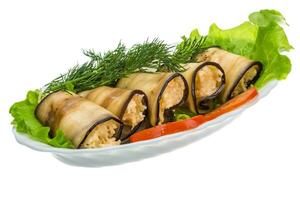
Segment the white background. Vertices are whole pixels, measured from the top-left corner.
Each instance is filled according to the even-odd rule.
[[[192,0],[176,1],[113,1],[49,1],[33,0],[22,1],[9,0],[0,2],[0,102],[1,122],[0,149],[0,199],[146,199],[222,199],[238,200],[269,199],[300,200],[300,170],[299,77],[299,58],[297,54],[299,46],[299,7],[292,1],[228,1],[206,1]],[[75,64],[84,60],[80,49],[89,48],[104,50],[114,47],[121,38],[128,45],[158,36],[168,42],[172,43],[178,41],[180,36],[188,33],[194,28],[199,27],[202,33],[206,33],[210,24],[216,22],[220,27],[227,28],[237,25],[246,20],[249,13],[265,8],[276,8],[284,14],[290,25],[286,30],[291,43],[296,49],[290,53],[293,64],[293,70],[287,80],[282,82],[264,99],[244,113],[240,118],[216,133],[200,141],[170,153],[138,162],[103,168],[86,168],[72,167],[59,162],[49,154],[37,152],[18,144],[13,137],[10,124],[11,118],[8,113],[9,106],[14,102],[22,99],[28,89],[38,88]]]

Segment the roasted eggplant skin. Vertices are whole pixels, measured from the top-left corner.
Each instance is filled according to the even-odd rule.
[[[254,66],[258,66],[258,70],[256,76],[251,80],[252,81],[248,83],[247,87],[248,87],[256,82],[260,76],[261,73],[263,68],[263,64],[259,61],[251,61],[253,62],[249,63],[247,67],[245,67],[245,68],[236,80],[234,81],[233,86],[229,91],[228,93],[227,100],[231,99],[230,95],[231,95],[235,88],[238,84],[242,77],[246,74],[248,70],[252,68]]]
[[[194,69],[193,69],[191,77],[188,77],[188,69],[184,72],[183,73],[186,79],[189,86],[189,93],[188,98],[186,103],[190,110],[198,114],[205,114],[209,112],[214,108],[211,106],[207,109],[200,109],[200,106],[201,102],[208,102],[208,101],[213,103],[212,101],[216,100],[219,95],[223,90],[225,86],[226,78],[225,73],[223,69],[218,63],[214,62],[206,61],[207,62],[197,63],[189,63],[186,65],[191,64],[199,65]],[[222,73],[220,86],[218,88],[214,93],[202,99],[198,100],[196,94],[196,77],[198,72],[206,66],[213,66]]]
[[[73,144],[75,148],[80,148],[81,145],[95,127],[100,124],[109,120],[113,120],[120,125],[114,136],[117,141],[120,137],[120,133],[123,127],[122,122],[115,116],[107,111],[103,108],[77,95],[62,91],[58,90],[49,94],[40,101],[35,110],[35,116],[43,125],[51,127],[50,136],[54,136],[55,132],[59,129],[63,131],[65,135]],[[82,114],[82,121],[79,122],[75,120],[76,112],[78,116]]]
[[[125,78],[118,80],[117,87],[128,89],[138,89],[144,91],[148,98],[148,114],[150,123],[153,127],[159,123],[160,100],[164,92],[170,81],[171,81],[177,77],[179,77],[182,81],[184,89],[183,90],[183,96],[181,100],[175,105],[165,110],[165,114],[169,113],[168,110],[171,110],[178,106],[183,104],[187,98],[188,94],[188,85],[184,77],[179,73],[137,73]],[[156,79],[156,82],[152,81]]]
[[[79,93],[79,95],[107,109],[114,114],[122,121],[123,117],[128,106],[134,95],[142,95],[143,97],[142,102],[145,107],[146,107],[142,114],[146,117],[142,120],[142,121],[133,127],[129,127],[127,128],[125,124],[124,125],[123,131],[120,138],[121,140],[125,140],[135,132],[146,119],[146,118],[148,111],[148,100],[146,95],[143,91],[139,90],[129,90],[118,88],[113,88],[105,86],[102,86],[97,88]],[[101,97],[102,94],[103,96],[102,98],[98,99],[99,95]],[[129,131],[124,128],[131,129]],[[106,94],[104,93],[109,92]]]
[[[167,86],[169,82],[173,80],[173,79],[177,77],[181,77],[185,87],[183,93],[183,97],[180,102],[173,106],[167,109],[166,109],[164,114],[166,118],[170,118],[170,114],[174,112],[171,111],[178,106],[183,105],[183,104],[186,100],[188,97],[188,85],[186,79],[179,73],[175,73],[166,79],[166,80],[158,96],[158,97],[157,101],[159,102]],[[158,102],[158,105],[156,111],[156,119],[157,117],[156,125],[158,125],[159,121],[159,115],[160,105]]]
[[[119,123],[120,125],[120,127],[116,133],[114,137],[117,139],[115,140],[119,140],[121,139],[121,135],[123,127],[123,125],[121,121],[117,118],[109,116],[107,117],[102,119],[95,122],[88,130],[85,135],[83,139],[80,143],[78,147],[79,149],[85,141],[86,139],[96,126],[109,120],[113,120]]]
[[[239,83],[248,71],[254,67],[256,67],[256,75],[252,80],[247,83],[247,88],[252,84],[254,84],[258,79],[263,68],[262,62],[252,60],[247,58],[224,50],[218,47],[209,47],[203,52],[196,56],[196,61],[198,62],[209,61],[216,62],[221,65],[225,73],[226,77],[226,83],[224,89],[220,95],[220,99],[223,103],[234,97],[233,92],[236,88]]]
[[[142,124],[147,120],[148,110],[148,99],[146,95],[143,91],[139,90],[133,90],[128,98],[125,103],[121,111],[120,117],[118,118],[122,119],[125,113],[127,107],[132,97],[136,94],[144,95],[143,96],[143,103],[146,107],[146,108],[143,113],[144,117],[145,116],[144,120],[139,123],[134,127],[133,127],[131,131],[125,135],[122,134],[122,136],[120,138],[122,141],[125,140],[137,131]]]

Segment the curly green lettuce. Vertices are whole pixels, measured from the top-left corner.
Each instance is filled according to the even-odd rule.
[[[261,88],[272,80],[284,80],[291,71],[291,61],[287,56],[282,54],[283,53],[293,49],[289,42],[282,26],[282,24],[287,24],[285,19],[281,13],[275,10],[260,10],[262,11],[251,13],[249,16],[249,20],[235,27],[225,30],[218,27],[215,23],[210,26],[209,32],[202,47],[218,46],[227,51],[244,56],[254,60],[257,60],[263,63],[263,70],[259,78],[255,84],[256,88]],[[178,48],[182,47],[187,41],[197,41],[204,37],[200,35],[198,30],[194,29],[188,38],[184,36],[182,38],[182,42],[176,46]],[[185,109],[177,108],[175,112],[175,120],[177,121],[193,117],[195,114]],[[191,52],[191,56],[195,53],[197,54],[200,52]],[[193,57],[191,57],[191,62],[193,62]]]
[[[205,43],[206,46],[210,46],[214,45],[219,46],[223,49],[241,55],[245,56],[251,59],[261,61],[263,64],[263,70],[260,77],[255,85],[257,88],[261,88],[267,84],[270,80],[281,80],[285,79],[291,70],[291,60],[286,56],[281,53],[293,49],[288,40],[284,30],[281,25],[286,23],[285,19],[281,13],[275,10],[260,10],[262,11],[251,13],[249,16],[249,21],[245,22],[238,26],[233,28],[224,30],[219,28],[216,24],[211,24]]]
[[[39,121],[35,116],[35,108],[38,106],[39,92],[40,91],[37,90],[33,91],[28,91],[27,95],[25,100],[18,102],[14,103],[11,107],[9,111],[14,118],[12,122],[13,125],[19,133],[23,133],[28,135],[31,138],[38,141],[51,145],[55,147],[68,148],[74,148],[73,144],[66,138],[61,130],[56,131],[55,135],[56,136],[52,138],[49,136],[50,128],[42,125]]]

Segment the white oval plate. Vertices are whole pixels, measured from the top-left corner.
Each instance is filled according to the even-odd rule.
[[[56,148],[51,146],[31,139],[25,134],[19,133],[13,128],[13,132],[17,141],[21,144],[38,151],[51,152],[55,158],[67,164],[71,165],[89,167],[96,167],[120,164],[139,160],[151,157],[171,151],[196,141],[223,127],[239,116],[242,112],[259,101],[259,100],[267,95],[276,85],[278,81],[272,81],[259,91],[258,97],[244,105],[211,121],[205,123],[197,128],[190,130],[145,141],[118,146],[94,149],[72,149]]]

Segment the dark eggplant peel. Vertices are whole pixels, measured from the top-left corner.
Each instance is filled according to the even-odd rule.
[[[221,49],[216,47],[212,47],[207,49],[207,50],[197,56],[196,59],[197,62],[209,61],[218,63],[223,69],[225,73],[226,77],[226,82],[224,90],[220,93],[220,98],[223,103],[230,99],[247,90],[258,78],[262,69],[262,63],[258,61],[251,60],[243,56],[237,55]]]
[[[148,115],[150,120],[150,124],[153,126],[167,122],[170,118],[170,115],[173,115],[173,109],[178,106],[182,104],[186,99],[188,95],[188,88],[187,83],[183,76],[179,73],[134,73],[125,78],[120,79],[117,84],[117,87],[121,88],[130,89],[137,89],[143,91],[147,95],[148,101]]]
[[[57,91],[46,96],[38,105],[35,111],[36,116],[44,126],[49,126],[51,130],[51,134],[55,134],[56,130],[62,130],[65,137],[71,141],[76,148],[93,148],[117,145],[120,145],[120,133],[122,129],[122,122],[113,114],[102,107],[75,94],[73,94],[63,91]]]
[[[214,109],[215,101],[218,96],[224,88],[225,84],[225,74],[223,70],[220,65],[214,62],[205,62],[201,63],[189,63],[184,65],[185,70],[182,74],[185,78],[188,84],[189,90],[188,99],[187,97],[186,106],[193,112],[199,114],[204,114],[209,112]]]
[[[140,90],[131,90],[127,89],[115,88],[104,86],[103,86],[90,90],[84,91],[79,93],[79,95],[89,100],[106,109],[115,115],[123,122],[124,126],[121,137],[121,141],[127,138],[137,130],[141,124],[145,121],[147,112],[148,102],[145,93]]]

